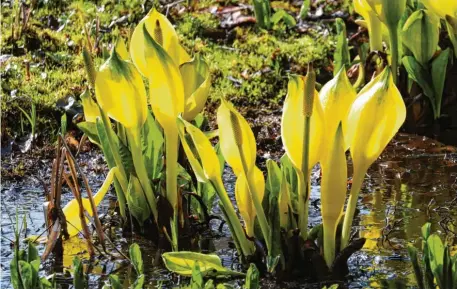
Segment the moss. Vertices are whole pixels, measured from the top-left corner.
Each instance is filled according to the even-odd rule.
[[[93,51],[97,54],[96,66],[100,66],[103,47],[111,44],[120,35],[127,39],[135,25],[151,7],[142,7],[143,0],[121,1],[103,0],[97,8],[92,2],[62,1],[36,7],[28,24],[28,29],[17,39],[12,38],[13,12],[11,8],[2,7],[2,46],[4,54],[14,55],[2,64],[2,119],[8,125],[18,128],[17,114],[10,104],[16,101],[12,96],[27,97],[38,104],[38,114],[43,116],[49,111],[56,111],[55,104],[58,99],[71,96],[76,99],[87,84],[81,52],[82,46],[87,42],[84,26],[90,31],[92,44],[97,37],[98,48]],[[276,108],[286,94],[287,78],[288,73],[305,73],[308,62],[315,61],[317,67],[329,67],[329,57],[334,45],[334,36],[324,36],[315,31],[310,30],[307,34],[299,34],[279,25],[271,32],[260,30],[253,26],[238,27],[232,30],[221,29],[220,18],[204,10],[215,4],[212,0],[199,1],[197,12],[185,13],[179,16],[175,13],[172,17],[183,46],[192,54],[200,51],[209,64],[212,77],[212,86],[209,100],[213,102],[222,97],[229,99],[240,105],[264,105]],[[27,77],[25,59],[30,62],[30,78]],[[96,35],[96,18],[100,23],[101,31]],[[51,19],[60,29],[49,26]],[[229,6],[231,1],[227,0],[225,4]],[[25,101],[25,108],[30,105]],[[60,124],[56,123],[54,129]]]

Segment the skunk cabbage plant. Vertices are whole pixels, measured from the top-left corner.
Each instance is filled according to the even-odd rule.
[[[400,93],[395,85],[393,81],[392,71],[387,66],[384,71],[364,87],[360,92],[351,108],[348,118],[348,137],[354,170],[351,190],[343,225],[341,248],[345,248],[349,240],[350,231],[359,193],[365,174],[370,166],[380,155],[384,149],[397,132],[403,123],[406,117],[406,108]]]

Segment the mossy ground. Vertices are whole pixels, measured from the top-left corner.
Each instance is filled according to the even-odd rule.
[[[85,31],[89,32],[97,67],[102,63],[102,55],[120,34],[127,39],[134,25],[147,13],[149,2],[144,5],[142,1],[102,1],[97,7],[91,2],[75,2],[71,4],[50,1],[45,4],[39,1],[31,14],[25,30],[21,32],[22,20],[15,24],[15,16],[19,9],[13,5],[2,7],[2,56],[1,64],[2,98],[1,102],[2,116],[2,134],[7,133],[14,135],[19,134],[20,115],[15,103],[29,111],[31,101],[37,104],[38,122],[38,133],[50,135],[58,131],[60,124],[59,114],[64,114],[56,106],[57,100],[72,97],[78,101],[80,93],[88,86],[81,52],[88,39]],[[334,45],[331,25],[314,25],[317,29],[307,29],[306,33],[300,33],[281,24],[277,25],[270,31],[260,29],[253,24],[243,25],[230,29],[221,29],[221,21],[216,15],[209,12],[209,7],[223,4],[209,0],[199,2],[194,12],[178,12],[177,6],[169,10],[184,47],[192,54],[198,52],[202,54],[210,65],[212,77],[212,87],[210,95],[210,104],[222,97],[233,100],[237,105],[275,107],[284,99],[287,88],[287,78],[289,73],[305,74],[307,63],[314,61],[325,77],[327,67],[331,66],[330,58]],[[272,7],[282,7],[286,9],[298,10],[287,3],[275,2]],[[252,11],[246,10],[245,14],[253,15]],[[14,28],[16,37],[12,37]]]

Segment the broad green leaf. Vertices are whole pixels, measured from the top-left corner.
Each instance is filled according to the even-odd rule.
[[[22,282],[23,287],[24,285],[24,289],[34,289],[33,282],[33,270],[31,265],[25,261],[21,260],[19,262],[20,275]]]
[[[256,264],[251,263],[246,275],[245,286],[244,284],[244,289],[257,289],[261,288],[260,285],[260,273],[255,265]]]
[[[38,252],[38,251],[34,245],[32,244],[34,243],[29,242],[28,244],[27,261],[29,263],[35,260],[39,260],[40,258]]]
[[[408,73],[408,76],[412,79],[423,89],[424,93],[430,100],[434,109],[435,106],[435,96],[432,85],[432,80],[430,75],[427,70],[426,70],[411,56],[406,56],[401,60],[404,66]]]
[[[163,162],[161,153],[163,152],[164,138],[160,128],[158,124],[149,111],[145,124],[142,129],[142,135],[143,155],[145,159],[145,164],[148,171],[152,179],[156,179],[160,177],[160,173],[163,166]]]
[[[446,288],[444,283],[443,276],[444,247],[442,242],[439,236],[433,233],[427,240],[427,244],[429,252],[430,263],[430,267],[435,278],[440,288]]]
[[[423,237],[424,241],[427,241],[428,237],[429,238],[431,230],[431,223],[427,223],[423,225],[421,229],[422,235],[422,239]]]
[[[292,163],[286,153],[281,158],[280,163],[281,161],[281,169],[284,173],[288,188],[290,206],[292,210],[292,212],[297,213],[298,211],[298,178],[297,173]]]
[[[133,217],[137,220],[141,227],[142,227],[145,221],[149,218],[150,214],[150,210],[148,206],[147,200],[141,185],[137,177],[131,174],[126,197],[129,209],[129,210]]]
[[[450,50],[448,47],[447,49],[443,51],[433,60],[431,73],[432,75],[432,82],[434,90],[435,102],[435,108],[436,110],[435,115],[435,119],[439,118],[441,114],[441,105],[445,82],[448,62],[449,62]]]
[[[266,191],[270,199],[271,198],[275,197],[279,198],[280,192],[281,190],[282,174],[281,170],[275,161],[271,160],[267,160],[266,164],[267,168],[267,174]]]
[[[347,38],[346,26],[344,22],[341,18],[337,18],[335,22],[337,30],[337,42],[335,51],[334,56],[334,77],[338,74],[343,67],[347,70],[351,62],[351,60],[349,52],[349,48]]]
[[[282,252],[281,241],[281,231],[279,209],[278,196],[271,196],[269,200],[269,208],[268,221],[270,226],[270,230],[269,234],[270,242],[272,246],[271,250],[268,252],[267,261],[267,270],[271,273],[273,273],[281,257]]]
[[[424,279],[424,277],[422,273],[421,267],[419,263],[417,253],[417,249],[411,245],[408,245],[408,254],[410,258],[414,270],[416,281],[418,285],[419,289],[425,289],[423,281]]]
[[[19,268],[18,266],[19,258],[18,258],[15,253],[14,256],[10,263],[10,274],[11,274],[10,278],[14,289],[19,289],[20,287],[21,282],[20,279]]]
[[[129,252],[130,258],[137,274],[139,275],[143,274],[143,262],[140,248],[138,244],[134,243],[129,247]]]
[[[99,145],[101,144],[97,130],[97,128],[96,123],[88,122],[81,122],[77,124],[78,128],[85,134],[86,134],[91,142],[96,144]]]
[[[200,270],[203,276],[244,276],[244,274],[236,271],[232,271],[222,266],[221,260],[217,255],[209,254],[204,254],[193,252],[180,251],[182,252],[168,252],[163,254],[162,256],[164,263],[168,270],[181,275],[186,276],[192,276],[192,272],[196,262],[198,261],[200,266]]]
[[[404,25],[401,33],[403,42],[406,46],[413,54],[416,60],[424,67],[428,67],[428,63],[435,53],[438,46],[440,25],[439,18],[427,10],[417,10],[411,14]]]

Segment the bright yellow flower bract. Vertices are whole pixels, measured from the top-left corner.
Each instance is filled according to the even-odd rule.
[[[452,16],[450,17],[456,18],[457,16],[457,1],[453,0],[422,0],[422,2],[425,6],[428,9],[439,16],[440,18],[445,19],[447,15]]]
[[[300,170],[302,169],[303,157],[303,142],[305,127],[305,120],[306,116],[304,111],[305,83],[306,77],[291,74],[288,86],[288,94],[285,100],[282,118],[281,129],[282,140],[287,154],[295,167]],[[313,104],[313,112],[311,117],[310,128],[309,153],[309,171],[320,159],[320,152],[323,141],[323,133],[325,128],[323,108],[320,102],[318,93],[315,89],[315,94]]]
[[[219,129],[220,148],[227,162],[232,168],[234,172],[238,177],[241,173],[248,174],[255,165],[256,155],[256,141],[248,122],[244,119],[238,111],[236,111],[232,104],[221,98],[221,104],[217,112],[217,121]]]
[[[189,121],[193,120],[203,109],[205,105],[209,93],[210,85],[210,81],[209,66],[204,61],[201,55],[197,54],[191,61],[184,63],[180,66],[180,70],[184,83],[185,104],[183,118]]]
[[[364,87],[360,92],[349,113],[348,120],[348,138],[351,148],[351,154],[355,168],[366,169],[377,159],[387,145],[397,132],[403,123],[406,117],[406,110],[404,102],[399,91],[393,82],[391,69],[386,68],[383,72]]]
[[[240,213],[243,218],[245,222],[246,228],[246,234],[250,237],[254,237],[254,223],[257,213],[252,199],[250,195],[249,190],[248,184],[246,178],[244,174],[240,174],[236,182],[235,193],[236,200]],[[259,168],[255,167],[251,172],[255,185],[255,193],[261,201],[264,195],[265,189],[265,180],[262,172]]]
[[[345,134],[347,122],[347,117],[350,109],[357,95],[356,91],[352,86],[347,76],[345,68],[343,67],[334,78],[324,85],[319,93],[319,96],[324,112],[326,127],[325,131],[328,137],[327,143],[331,145],[340,121],[343,125],[343,135]],[[345,146],[346,150],[349,146],[348,141]]]
[[[171,57],[151,35],[146,28],[145,24],[140,22],[133,33],[130,48],[132,59],[139,70],[149,80],[150,98],[150,102],[155,116],[165,131],[176,127],[176,119],[178,115],[184,112],[184,86],[178,66]]]
[[[364,87],[360,92],[349,113],[348,120],[348,138],[350,145],[350,150],[353,162],[354,172],[351,191],[345,216],[342,235],[341,249],[344,249],[348,244],[352,222],[359,193],[365,174],[369,167],[380,155],[387,145],[397,132],[405,120],[406,116],[406,108],[400,93],[394,83],[391,70],[387,67],[383,72]]]
[[[96,76],[95,89],[97,101],[100,106],[110,117],[119,122],[126,128],[138,128],[142,126],[146,120],[147,114],[147,100],[143,80],[133,64],[128,61],[122,60],[118,54],[116,45],[110,57],[101,67]]]
[[[79,215],[79,205],[77,199],[73,199],[62,209],[66,219],[67,223],[72,224],[67,226],[67,230],[70,236],[71,237],[77,235],[82,229],[81,223]],[[93,197],[95,205],[98,206],[108,191],[112,182],[113,182],[115,173],[118,168],[114,167],[109,172],[104,182],[97,193]],[[90,216],[93,216],[93,212],[90,203],[89,199],[83,198],[82,197],[82,201],[84,208]],[[87,217],[85,221],[89,221]]]

